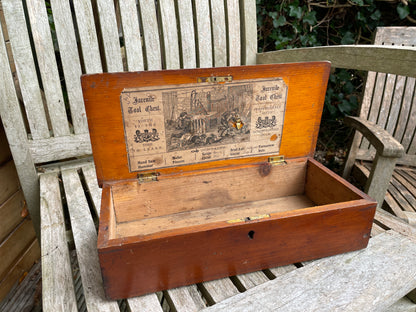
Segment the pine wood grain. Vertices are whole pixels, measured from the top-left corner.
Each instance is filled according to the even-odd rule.
[[[4,204],[19,188],[20,185],[19,182],[15,166],[13,160],[9,160],[9,161],[0,167],[0,205]]]
[[[25,202],[22,190],[19,190],[13,194],[9,199],[0,206],[0,242],[2,242],[7,235],[21,222],[23,218],[21,216],[22,210],[25,206]]]
[[[194,175],[164,179],[154,183],[140,184],[136,181],[121,183],[112,186],[112,193],[117,219],[119,223],[146,218],[153,218],[175,213],[234,205],[265,200],[288,196],[303,194],[306,174],[306,159],[302,161],[289,161],[286,165],[271,167],[270,171],[267,176],[262,176],[262,166],[244,167],[237,169],[218,171],[214,170],[205,174]],[[280,179],[283,175],[287,179]]]
[[[19,259],[24,252],[32,243],[36,238],[34,230],[33,225],[30,219],[26,218],[16,228],[0,245],[0,254],[2,255],[2,259],[0,263],[0,280],[2,280],[6,275],[12,267],[15,262]]]
[[[0,286],[0,301],[2,301],[6,296],[10,290],[16,283],[26,272],[30,270],[34,263],[39,260],[40,256],[40,248],[37,240],[34,240],[31,245],[27,248],[19,259],[17,259],[13,266],[7,274],[1,281]]]

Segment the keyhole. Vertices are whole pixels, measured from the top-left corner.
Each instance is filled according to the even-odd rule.
[[[248,232],[248,235],[249,239],[253,239],[254,237],[255,232],[251,230],[251,231]]]

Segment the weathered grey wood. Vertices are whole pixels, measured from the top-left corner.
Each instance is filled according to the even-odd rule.
[[[249,65],[253,65],[257,63],[257,31],[256,8],[256,1],[252,0],[242,0],[241,4],[242,8],[242,13],[241,17],[242,23],[242,41],[241,43],[243,47],[242,52],[242,64]]]
[[[99,188],[97,181],[97,177],[94,165],[93,164],[89,164],[87,165],[82,167],[82,171],[84,175],[88,189],[92,198],[95,210],[98,216],[100,215],[101,199],[102,189]]]
[[[416,242],[416,228],[412,226],[411,226],[404,221],[398,218],[383,210],[379,209],[377,209],[374,219],[386,227],[395,231],[396,232],[401,234]]]
[[[32,0],[26,2],[29,17],[31,26],[31,30],[37,56],[37,62],[42,79],[42,83],[48,109],[48,114],[53,131],[54,136],[61,136],[69,134],[69,130],[68,121],[65,109],[65,105],[61,88],[60,81],[53,43],[45,4],[45,1],[39,0]]]
[[[217,303],[222,301],[229,297],[231,297],[239,293],[238,289],[237,289],[229,278],[222,278],[224,279],[212,280],[214,281],[205,282],[202,284],[205,289],[208,292],[202,294],[207,298],[208,298],[212,299],[213,303]]]
[[[128,299],[127,301],[131,312],[140,312],[144,311],[153,312],[161,312],[163,311],[158,299],[157,295],[154,293],[147,295]]]
[[[143,55],[141,39],[140,30],[136,0],[122,0],[124,1],[119,1],[120,11],[123,33],[124,42],[126,51],[127,65],[127,69],[130,71],[139,71],[144,70]]]
[[[224,1],[218,0],[211,0],[210,2],[211,6],[212,26],[214,57],[214,61],[213,63],[215,67],[220,67],[227,66],[227,50],[226,33],[225,14]]]
[[[255,271],[257,272],[253,272],[239,275],[236,277],[239,281],[241,284],[246,290],[261,284],[265,282],[270,281],[269,280],[265,274],[261,271]]]
[[[345,118],[345,123],[353,127],[362,133],[371,143],[375,147],[377,151],[381,156],[398,158],[403,156],[404,150],[400,143],[395,140],[389,133],[382,128],[377,125],[359,117],[352,117],[350,116]]]
[[[51,0],[51,9],[52,7],[56,34],[58,42],[59,50],[65,81],[66,89],[68,97],[71,114],[71,118],[75,134],[88,133],[88,128],[80,80],[81,73],[81,63],[79,58],[74,26],[72,20],[72,16],[68,0]]]
[[[209,0],[201,0],[199,1],[195,1],[196,26],[197,40],[197,52],[199,63],[199,67],[204,68],[211,67],[213,66],[212,43],[211,25],[210,18],[210,11]]]
[[[241,64],[241,40],[240,35],[241,37],[240,23],[239,0],[226,0],[227,10],[228,40],[229,66],[237,66]]]
[[[88,311],[119,311],[118,304],[114,301],[109,301],[105,299],[103,285],[96,246],[97,242],[97,235],[95,227],[79,176],[76,170],[71,169],[62,171],[62,179],[64,186],[66,197],[76,249],[80,272],[82,280],[85,299]]]
[[[181,42],[182,60],[182,64],[183,68],[196,68],[196,59],[195,36],[193,21],[193,17],[192,6],[191,0],[183,0],[177,2],[178,8],[179,17],[180,33]]]
[[[357,152],[356,159],[363,160],[371,161],[374,160],[375,156],[375,150],[358,150]],[[405,155],[398,159],[397,164],[407,165],[410,166],[416,166],[416,155],[412,155],[406,154]]]
[[[395,135],[395,130],[398,119],[400,113],[402,100],[406,78],[407,77],[401,76],[396,76],[396,79],[394,88],[394,92],[391,104],[391,109],[389,114],[388,117],[387,125],[385,129],[390,133],[397,139]]]
[[[88,0],[74,0],[73,3],[75,11],[77,25],[78,27],[78,33],[80,38],[82,54],[83,58],[83,62],[86,73],[102,73],[102,67],[100,54],[98,41],[95,27],[94,18],[91,2]]]
[[[52,161],[62,159],[81,156],[92,154],[91,146],[88,133],[84,133],[86,134],[71,135],[63,137],[58,137],[52,138],[33,141],[29,141],[29,147],[32,154],[33,159],[35,163],[40,163]]]
[[[292,271],[296,269],[296,266],[292,264],[292,265],[283,266],[274,268],[270,268],[269,270],[273,273],[273,275],[277,277],[283,275]]]
[[[372,238],[367,249],[318,260],[300,269],[284,275],[206,309],[203,311],[244,311],[249,305],[251,311],[362,311],[381,311],[388,308],[416,286],[416,244],[408,238],[393,232],[387,232]],[[397,253],[398,248],[401,252]]]
[[[379,208],[383,203],[385,194],[389,184],[394,168],[396,164],[396,158],[386,157],[376,154],[372,170],[366,184],[365,188],[365,192],[372,198],[377,201]]]
[[[123,71],[123,66],[119,41],[119,37],[115,13],[114,2],[113,0],[97,0],[98,15],[100,22],[100,28],[102,36],[104,49],[105,59],[108,72],[119,72]]]
[[[181,312],[185,312],[198,311],[206,307],[202,299],[200,294],[198,292],[196,284],[190,286],[182,287],[168,290],[164,293],[168,301],[170,306],[174,306],[177,311]]]
[[[410,116],[410,112],[412,108],[412,104],[411,100],[413,95],[413,91],[415,86],[415,78],[406,77],[406,83],[404,93],[402,99],[401,109],[395,131],[394,135],[400,142],[403,141],[404,135],[407,129],[406,125]]]
[[[41,227],[42,231],[41,242],[42,278],[42,286],[43,290],[42,305],[44,311],[77,311],[77,307],[73,283],[69,252],[66,240],[66,232],[58,178],[56,174],[44,174],[40,176],[41,200]]]
[[[416,142],[414,134],[414,130],[416,127],[416,96],[414,92],[413,96],[413,99],[408,101],[412,103],[412,105],[411,110],[409,116],[409,120],[407,124],[405,133],[402,141],[404,146],[407,151],[408,154],[415,154],[416,152]]]
[[[28,120],[31,133],[34,139],[49,138],[49,131],[42,99],[30,44],[28,31],[26,25],[22,2],[10,0],[2,1],[4,14],[6,22],[16,68],[18,78]],[[5,64],[9,64],[7,60]]]
[[[362,45],[353,45],[347,46],[341,45],[339,46],[316,47],[310,48],[304,48],[276,51],[258,54],[257,61],[260,64],[278,63],[308,61],[318,61],[327,60],[331,61],[331,65],[336,68],[345,68],[370,71],[369,70],[413,77],[416,77],[416,68],[413,61],[416,57],[416,48],[412,47],[392,46]]]
[[[153,0],[139,0],[139,2],[143,32],[146,60],[147,70],[155,70],[162,69],[161,53],[158,28],[156,14],[155,4]]]
[[[6,135],[8,139],[16,168],[32,220],[34,224],[37,237],[41,237],[39,227],[40,222],[39,211],[39,184],[33,159],[29,149],[27,135],[25,129],[23,118],[20,111],[19,102],[15,90],[12,74],[8,65],[8,59],[2,30],[0,26],[0,36],[1,40],[0,45],[0,113]]]
[[[177,22],[175,10],[175,5],[173,0],[161,0],[159,2],[161,21],[163,32],[163,36],[164,58],[166,66],[166,69],[179,69],[180,67],[179,45],[178,40]]]

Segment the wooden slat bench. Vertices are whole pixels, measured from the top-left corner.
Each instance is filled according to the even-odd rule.
[[[273,54],[257,55],[256,6],[255,0],[200,0],[196,1],[148,0],[50,0],[1,0],[0,21],[0,112],[29,211],[41,241],[42,258],[43,306],[44,311],[116,311],[127,307],[132,311],[160,311],[164,310],[195,311],[210,306],[221,308],[220,302],[236,295],[254,299],[263,291],[258,285],[268,288],[268,295],[273,296],[276,285],[269,280],[298,276],[307,279],[308,269],[314,262],[267,270],[162,292],[119,302],[110,302],[104,299],[96,248],[96,227],[101,193],[96,184],[94,168],[90,158],[91,149],[79,75],[104,72],[154,70],[280,62],[286,62]],[[361,261],[355,262],[358,269],[376,262],[392,249],[401,254],[402,262],[394,264],[404,272],[393,276],[389,286],[393,294],[387,298],[379,297],[363,302],[363,311],[385,307],[416,286],[412,282],[402,283],[396,282],[413,274],[407,267],[414,268],[413,246],[407,239],[415,234],[406,225],[380,212],[374,229],[383,232],[390,227],[404,236],[386,234],[364,251],[356,254],[371,252],[371,259],[359,255]],[[415,76],[414,62],[416,50],[403,47],[369,46],[343,46],[318,48],[318,59],[330,59],[335,66],[387,72]],[[321,303],[322,308],[335,303],[331,298],[340,289],[335,289],[320,277],[316,276],[328,300]],[[351,287],[364,290],[370,279],[351,280]],[[290,294],[281,289],[276,299],[285,300]],[[331,258],[342,267],[343,257]],[[312,57],[317,55],[309,50],[306,55]],[[290,55],[303,51],[293,50]],[[399,243],[390,247],[392,241]],[[381,292],[376,289],[375,296]],[[349,304],[345,299],[344,306]]]
[[[131,311],[199,311],[209,307],[208,311],[212,310],[251,311],[304,311],[321,310],[324,306],[326,311],[384,311],[416,287],[416,230],[402,221],[382,211],[378,211],[372,233],[373,237],[367,249],[318,260],[270,269],[179,288],[130,299],[120,302],[105,300],[96,247],[97,233],[97,218],[99,210],[101,191],[97,185],[92,160],[63,164],[58,168],[43,167],[45,173],[41,175],[42,255],[43,281],[43,310],[48,311],[77,311],[77,309],[89,311],[117,311],[127,305]],[[76,253],[76,259],[71,261],[71,251],[73,247]],[[77,281],[73,277],[79,271],[81,279]],[[408,303],[408,307],[415,308],[416,304]]]

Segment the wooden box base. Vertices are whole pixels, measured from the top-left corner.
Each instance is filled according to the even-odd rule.
[[[363,193],[312,159],[306,157],[287,160],[284,165],[272,166],[266,162],[233,166],[164,176],[158,181],[142,184],[135,180],[104,183],[99,232],[98,250],[106,294],[108,298],[117,299],[135,296],[176,287],[272,267],[319,258],[366,247],[370,234],[376,203]]]

